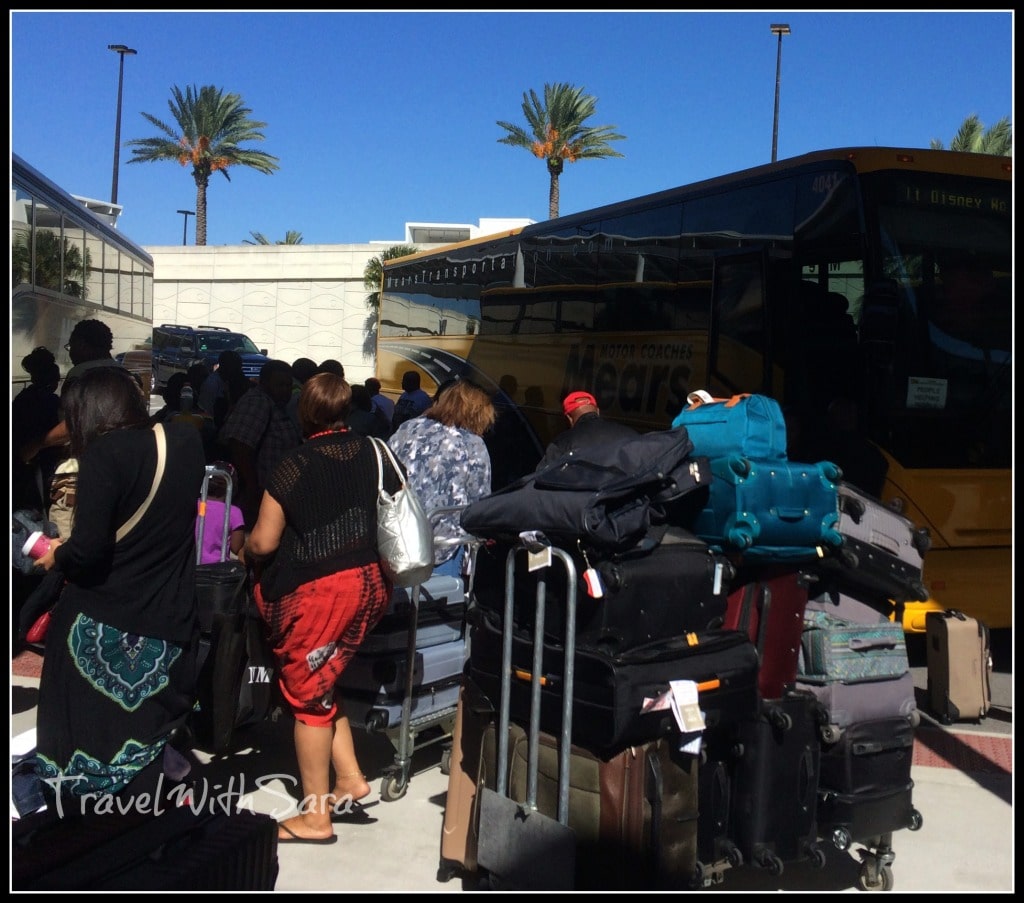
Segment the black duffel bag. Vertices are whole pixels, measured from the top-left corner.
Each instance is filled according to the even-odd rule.
[[[468,505],[461,514],[461,527],[479,538],[514,541],[524,532],[540,532],[554,544],[575,549],[578,540],[587,549],[610,551],[628,550],[647,535],[653,524],[668,523],[689,526],[706,501],[711,479],[707,459],[690,457],[693,447],[684,426],[669,430],[654,431],[616,443],[606,443],[571,451],[548,466]]]

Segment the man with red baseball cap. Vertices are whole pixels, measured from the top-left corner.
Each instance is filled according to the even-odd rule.
[[[599,407],[595,396],[588,391],[578,390],[567,393],[562,404],[563,413],[569,425],[569,429],[562,433],[551,442],[537,467],[538,471],[571,450],[599,443],[612,443],[635,437],[639,434],[629,426],[601,418]]]

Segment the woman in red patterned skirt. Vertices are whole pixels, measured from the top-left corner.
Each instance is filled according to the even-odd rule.
[[[274,471],[261,502],[258,519],[246,543],[242,558],[258,561],[260,576],[255,595],[262,617],[267,621],[278,662],[280,687],[295,716],[294,740],[303,795],[298,814],[280,823],[279,843],[333,843],[332,814],[345,813],[371,790],[357,760],[351,726],[336,697],[337,679],[388,606],[392,590],[380,567],[376,543],[377,458],[369,439],[345,429],[351,398],[351,387],[342,377],[322,372],[306,382],[299,397],[298,414],[305,440],[302,446],[289,452]],[[400,475],[387,470],[383,485],[392,493],[400,487]]]

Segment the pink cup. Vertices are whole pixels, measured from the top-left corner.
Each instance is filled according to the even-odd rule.
[[[49,551],[51,544],[50,538],[40,531],[36,531],[31,534],[22,549],[23,554],[35,560],[41,558]]]

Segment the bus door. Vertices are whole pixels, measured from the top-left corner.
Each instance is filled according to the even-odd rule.
[[[707,389],[716,397],[725,397],[742,392],[752,392],[774,395],[769,337],[766,312],[767,250],[762,249],[715,253],[712,286],[712,307],[710,324]]]

